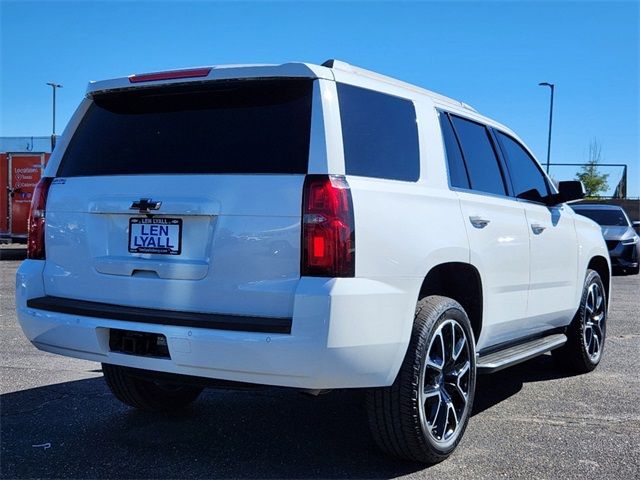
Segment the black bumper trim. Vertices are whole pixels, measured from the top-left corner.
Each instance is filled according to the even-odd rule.
[[[42,310],[81,316],[162,325],[249,332],[290,334],[291,330],[292,319],[279,317],[263,317],[176,311],[124,306],[81,300],[50,296],[45,296],[27,300],[27,307]]]

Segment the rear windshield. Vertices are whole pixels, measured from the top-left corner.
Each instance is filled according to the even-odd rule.
[[[305,174],[308,166],[312,95],[312,79],[232,81],[174,87],[146,88],[96,95],[64,154],[58,173],[61,177],[108,175],[152,174]]]
[[[629,226],[629,222],[624,212],[619,209],[597,209],[575,208],[576,213],[587,217],[593,220],[600,225],[605,226]]]

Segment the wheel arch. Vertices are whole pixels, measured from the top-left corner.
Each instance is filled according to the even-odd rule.
[[[596,255],[590,259],[589,263],[587,268],[596,271],[600,276],[604,285],[607,296],[607,308],[610,302],[611,273],[609,263],[609,262],[604,256]]]
[[[418,300],[431,295],[440,295],[454,299],[464,308],[470,320],[476,344],[482,331],[483,315],[483,289],[481,276],[477,268],[468,263],[460,262],[447,262],[432,267],[423,280],[419,293]]]

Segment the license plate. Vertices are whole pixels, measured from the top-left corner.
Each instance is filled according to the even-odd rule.
[[[181,251],[182,219],[164,218],[129,218],[129,252],[134,253],[147,253],[173,255],[179,255]]]

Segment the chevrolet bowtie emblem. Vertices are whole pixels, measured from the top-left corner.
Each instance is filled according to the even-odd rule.
[[[158,210],[163,202],[154,201],[148,198],[142,198],[138,201],[134,201],[131,205],[130,209],[135,210],[139,210],[140,213],[146,213],[152,210]]]

